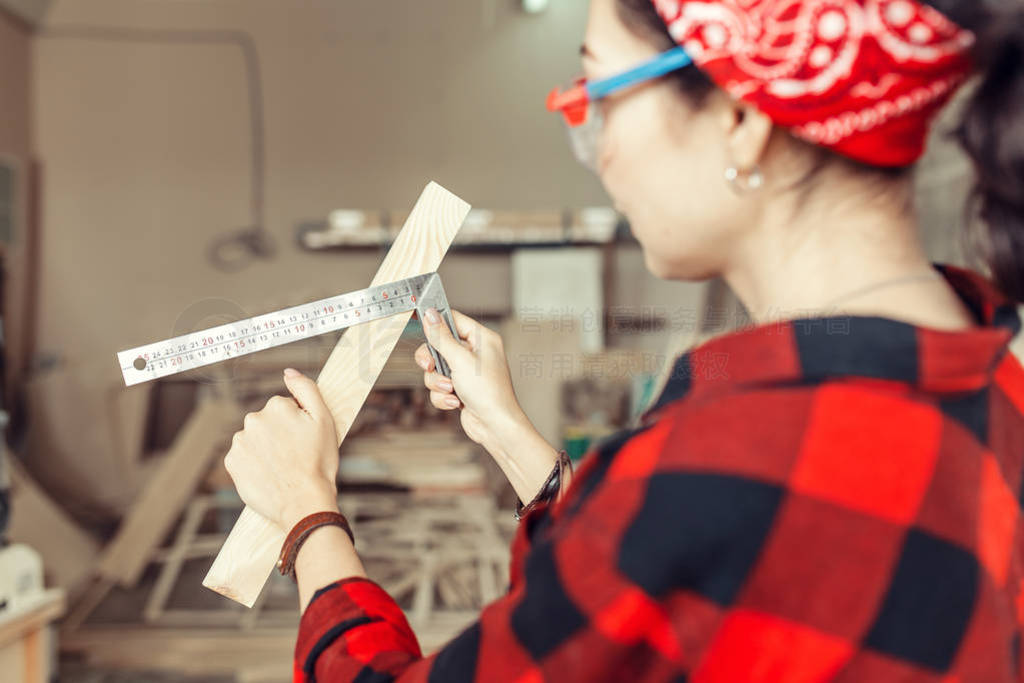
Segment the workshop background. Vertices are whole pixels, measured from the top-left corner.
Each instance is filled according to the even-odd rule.
[[[440,270],[451,305],[502,332],[519,399],[544,436],[579,457],[593,441],[628,424],[660,386],[672,357],[708,337],[750,322],[723,283],[669,283],[647,274],[640,249],[593,176],[573,160],[560,121],[543,108],[546,92],[576,75],[587,2],[557,0],[457,0],[358,2],[338,0],[0,0],[0,248],[2,252],[4,453],[0,453],[0,533],[8,545],[0,550],[0,679],[7,681],[288,681],[296,618],[294,585],[275,574],[256,607],[249,611],[201,587],[202,578],[241,508],[220,459],[243,414],[284,390],[279,373],[288,365],[316,374],[334,345],[336,334],[126,389],[114,356],[118,350],[367,286],[422,188],[434,180],[475,206]],[[458,632],[505,584],[514,495],[488,456],[466,439],[456,416],[432,409],[411,355],[423,335],[413,320],[342,447],[341,497],[372,575],[399,599],[428,652]],[[970,169],[939,128],[917,178],[923,229],[932,259],[969,266],[959,241]]]

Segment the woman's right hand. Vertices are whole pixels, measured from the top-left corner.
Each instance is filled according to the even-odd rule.
[[[459,339],[455,337],[434,309],[426,311],[422,322],[428,341],[446,361],[451,371],[451,378],[446,378],[435,371],[434,363],[426,344],[420,346],[415,353],[416,363],[425,370],[424,383],[429,390],[432,404],[443,410],[461,409],[461,423],[468,437],[485,448],[503,471],[524,504],[529,502],[538,492],[557,461],[557,452],[532,425],[515,396],[509,367],[500,335],[469,317],[451,310]]]
[[[415,360],[424,371],[424,384],[430,391],[431,404],[442,410],[454,410],[462,407],[461,418],[462,426],[468,437],[491,451],[510,438],[510,431],[520,427],[525,417],[514,392],[508,363],[500,335],[469,317],[456,311],[451,311],[460,340],[455,339],[446,325],[432,308],[425,317],[430,318],[433,312],[435,319],[422,321],[427,339],[448,363],[452,377],[447,378],[437,372],[426,343],[415,351]]]

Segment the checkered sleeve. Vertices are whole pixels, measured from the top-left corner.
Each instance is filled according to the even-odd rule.
[[[338,581],[315,592],[301,622],[294,660],[294,683],[311,683],[315,681],[356,681],[388,671],[381,680],[391,680],[400,671],[406,671],[404,681],[421,680],[408,668],[420,661],[433,670],[437,656],[423,661],[418,642],[402,611],[390,596],[372,580],[357,577]],[[533,535],[540,522],[549,516],[548,505],[539,505],[522,517],[512,543],[509,591],[522,582],[522,560],[529,551]],[[450,650],[442,662],[443,667],[454,666],[466,651],[462,648]],[[472,637],[472,629],[463,636]]]
[[[294,683],[311,683],[315,681],[357,681],[368,672],[401,668],[422,657],[419,644],[399,606],[377,583],[361,577],[355,577],[330,584],[315,593],[302,617],[295,651],[294,670]]]

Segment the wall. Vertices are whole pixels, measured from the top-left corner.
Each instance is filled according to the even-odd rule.
[[[204,253],[211,238],[248,223],[248,117],[242,58],[236,47],[215,45],[154,45],[74,39],[43,33],[36,47],[38,149],[46,168],[44,262],[40,339],[42,350],[76,362],[111,361],[116,350],[169,335],[176,320],[200,300],[217,299],[252,313],[266,308],[268,300],[315,291],[326,293],[365,286],[381,255],[309,255],[295,249],[292,230],[299,220],[321,218],[337,207],[409,209],[427,180],[434,179],[479,207],[549,208],[607,203],[596,181],[573,162],[559,121],[543,109],[545,92],[575,72],[587,3],[554,3],[545,15],[527,16],[505,1],[450,0],[381,2],[238,0],[176,2],[169,0],[64,0],[55,3],[48,17],[48,29],[80,24],[167,29],[233,29],[252,34],[262,59],[266,108],[267,226],[279,248],[278,257],[229,276],[210,267]],[[474,308],[472,288],[452,288],[453,305]]]

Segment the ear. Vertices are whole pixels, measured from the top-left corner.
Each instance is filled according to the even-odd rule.
[[[739,169],[749,169],[760,163],[767,148],[774,126],[772,120],[751,104],[740,101],[731,100],[723,109],[721,120],[728,153],[733,162]]]

